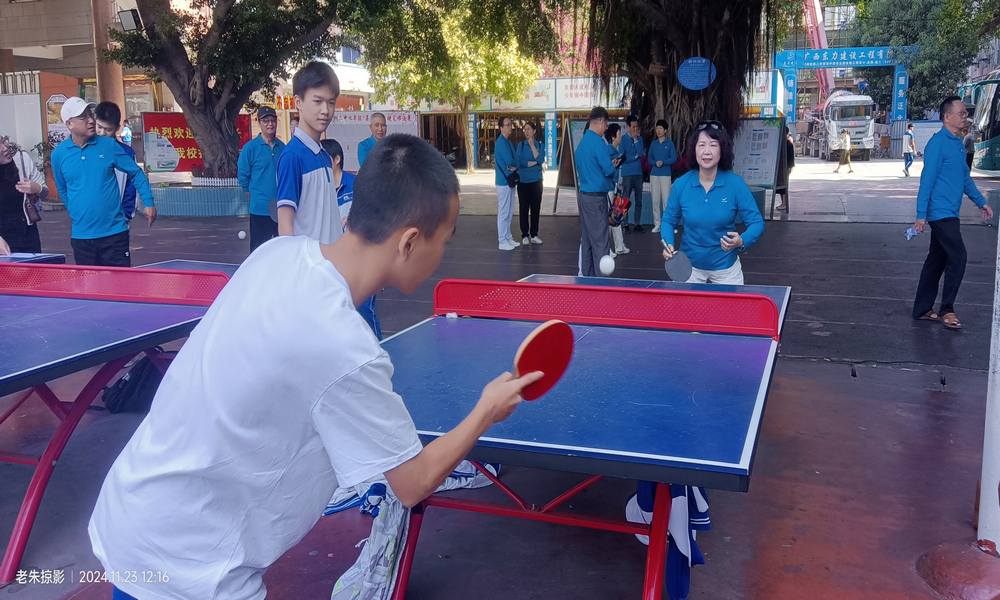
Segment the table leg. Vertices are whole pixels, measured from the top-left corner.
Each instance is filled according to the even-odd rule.
[[[664,583],[668,529],[672,499],[669,484],[658,483],[657,487],[650,533],[644,584],[643,600],[660,600]]]
[[[105,364],[92,378],[79,394],[53,435],[38,463],[20,510],[2,563],[0,563],[0,587],[7,585],[15,580],[17,568],[19,565],[44,492],[56,463],[75,428],[90,405],[105,386],[133,356],[126,356]]]
[[[399,572],[392,595],[392,600],[404,600],[409,579],[417,541],[424,514],[425,504],[421,503],[411,509],[409,526],[406,540],[402,556],[400,560]]]

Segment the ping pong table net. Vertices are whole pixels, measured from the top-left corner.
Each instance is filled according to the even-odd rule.
[[[205,306],[209,306],[230,278],[225,274],[216,272],[64,265],[26,264],[0,264],[0,294],[30,296]]]
[[[551,319],[559,319],[571,323],[767,336],[779,340],[779,312],[773,300],[765,295],[719,292],[514,282],[445,279],[438,284],[434,293],[434,315],[454,313],[461,316],[545,321]]]

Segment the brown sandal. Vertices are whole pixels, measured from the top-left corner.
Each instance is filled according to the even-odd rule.
[[[958,330],[962,329],[962,326],[958,319],[956,313],[947,313],[941,317],[943,325],[947,328],[953,330]]]
[[[926,320],[936,322],[940,322],[942,318],[933,311],[934,310],[929,310],[918,318],[917,320]]]

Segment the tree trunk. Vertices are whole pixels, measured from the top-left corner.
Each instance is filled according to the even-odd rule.
[[[235,118],[218,120],[214,118],[214,110],[206,106],[200,109],[192,106],[184,106],[184,113],[188,124],[201,150],[205,173],[214,177],[236,177],[239,152],[239,136],[235,129]]]
[[[467,174],[475,174],[475,166],[477,149],[473,145],[472,139],[468,132],[469,114],[469,101],[468,97],[459,98],[458,104],[461,110],[461,121],[460,126],[465,146],[467,162]]]

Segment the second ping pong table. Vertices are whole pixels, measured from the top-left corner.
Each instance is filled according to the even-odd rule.
[[[522,404],[508,420],[494,425],[476,444],[468,459],[578,473],[587,477],[543,507],[528,503],[486,469],[479,469],[515,503],[507,504],[433,495],[411,512],[410,526],[393,598],[404,598],[424,510],[440,507],[650,536],[645,575],[644,600],[657,600],[662,594],[671,496],[668,483],[747,492],[763,412],[774,366],[789,288],[742,288],[535,275],[523,283],[443,280],[434,291],[434,316],[382,342],[394,362],[393,388],[401,395],[425,444],[454,428],[472,410],[484,385],[510,366],[518,345],[541,320],[562,319],[572,326],[576,338],[572,362],[561,381],[540,400]],[[560,505],[604,476],[657,482],[657,492],[651,525],[557,510]],[[610,367],[608,356],[628,352],[629,377]]]
[[[171,271],[163,268],[101,268],[38,264],[0,264],[0,334],[6,342],[0,345],[0,397],[20,392],[0,415],[1,424],[31,397],[38,396],[60,421],[41,456],[0,451],[0,461],[34,467],[34,474],[30,482],[0,568],[0,587],[13,582],[43,495],[54,468],[69,439],[87,409],[113,377],[135,356],[144,352],[162,372],[166,366],[154,349],[159,345],[186,337],[199,321],[229,277],[216,269],[181,261],[170,263]],[[72,402],[60,400],[47,384],[56,378],[101,366]]]

